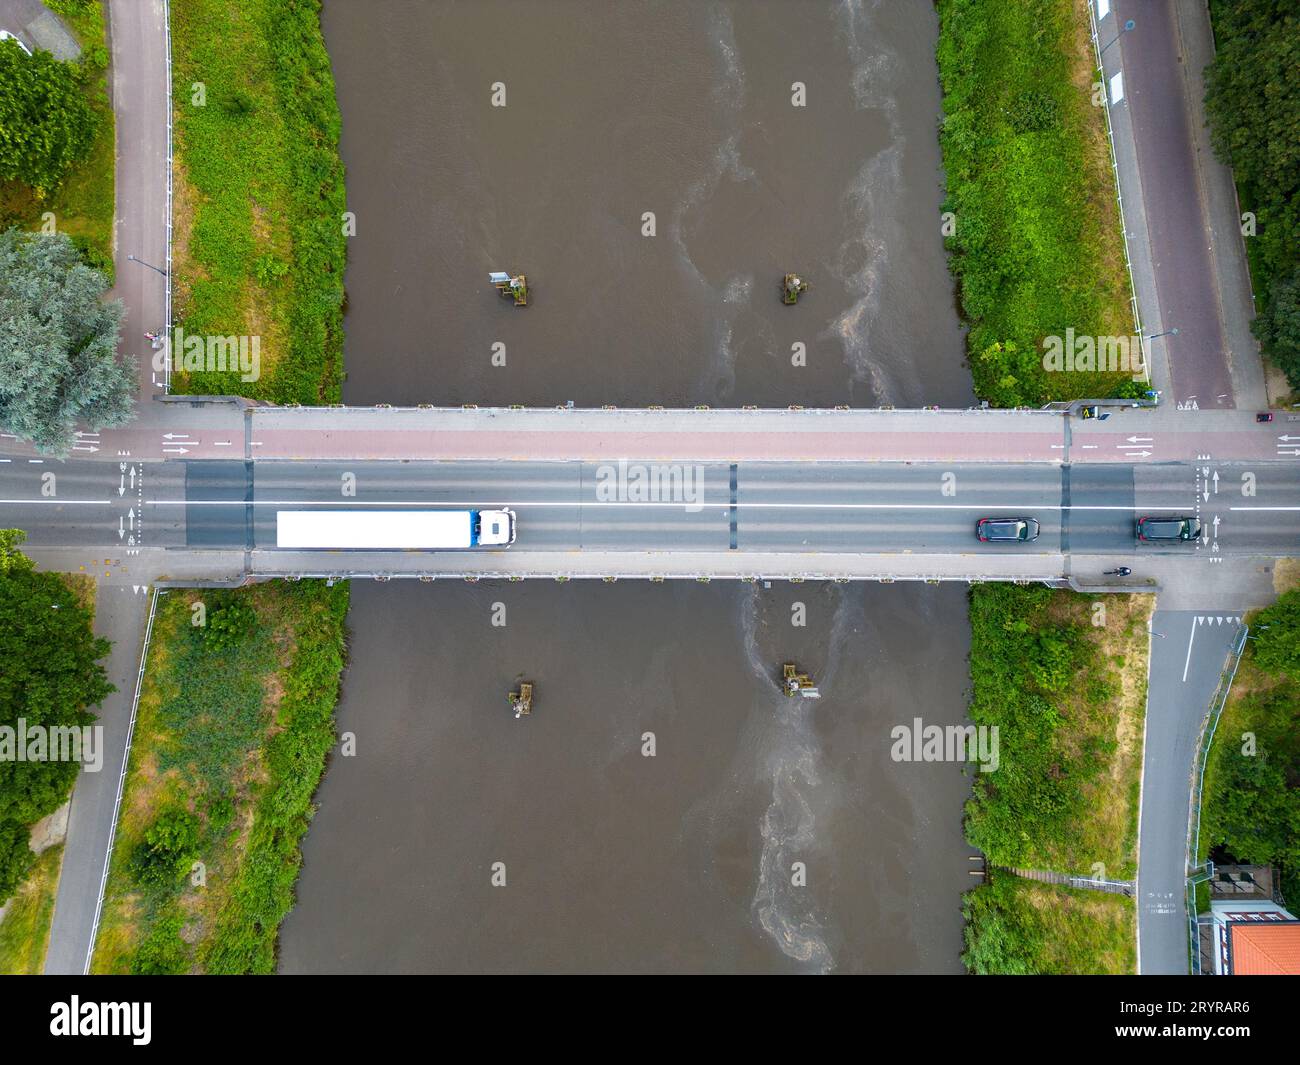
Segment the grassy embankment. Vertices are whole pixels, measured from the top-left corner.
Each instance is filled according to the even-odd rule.
[[[279,0],[173,0],[171,7],[174,60],[173,99],[175,114],[174,226],[174,317],[189,335],[260,336],[261,377],[245,384],[236,373],[198,372],[177,374],[176,392],[238,394],[280,402],[335,402],[341,396],[343,279],[346,250],[342,216],[345,210],[344,175],[338,152],[340,122],[329,58],[320,32],[318,3],[311,0],[289,4]]]
[[[1134,877],[1149,641],[1147,626],[1153,607],[1152,597],[1132,595],[1089,596],[1032,586],[989,584],[972,588],[971,718],[976,725],[999,728],[1001,766],[992,774],[976,774],[967,812],[967,838],[993,865],[1117,879]],[[993,882],[967,895],[967,964],[977,971],[1058,971],[1074,956],[1075,971],[1109,972],[1132,963],[1135,917],[1131,899],[1082,893],[996,873]],[[1066,918],[1092,930],[1093,949],[1079,956],[1068,953],[1077,931],[1058,937]]]
[[[33,975],[42,972],[47,949],[64,845],[58,844],[43,852],[37,859],[25,881],[8,904],[4,917],[0,922],[0,975]],[[94,578],[81,574],[61,574],[61,578],[70,590],[78,606],[88,611],[88,618],[92,623],[95,606],[96,586]]]
[[[312,815],[312,797],[335,739],[333,714],[343,662],[347,586],[307,581],[267,583],[231,592],[173,592],[160,599],[94,963],[95,972],[266,973],[274,970],[278,926],[291,908],[300,859],[299,844]],[[206,625],[194,626],[192,603],[206,606]]]
[[[1300,900],[1300,561],[1290,560],[1290,566],[1280,568],[1278,603],[1248,618],[1252,637],[1247,644],[1208,756],[1204,783],[1199,858],[1204,862],[1212,849],[1222,846],[1234,859],[1249,864],[1273,865],[1280,873],[1282,893],[1293,909]],[[1208,908],[1209,891],[1206,885],[1198,897],[1199,908]]]
[[[89,263],[99,269],[111,283],[114,276],[113,245],[115,150],[114,114],[108,98],[107,73],[109,58],[105,37],[105,17],[101,0],[47,0],[47,5],[59,14],[81,44],[86,96],[97,119],[96,135],[88,157],[72,169],[61,185],[44,199],[38,199],[32,189],[18,181],[0,182],[0,229],[13,223],[29,230],[42,227],[44,212],[53,212],[57,229],[73,239]]]
[[[968,355],[977,394],[996,406],[1039,405],[1052,400],[1140,394],[1144,389],[1122,373],[1044,371],[1044,337],[1064,337],[1069,326],[1078,337],[1131,336],[1134,326],[1113,175],[1109,160],[1104,109],[1093,104],[1094,62],[1084,0],[939,0],[940,35],[937,53],[945,114],[940,137],[948,190],[944,208],[955,215],[955,234],[947,239],[968,331]]]
[[[990,883],[966,894],[962,912],[967,922],[965,963],[975,974],[1034,975],[1119,975],[1136,973],[1136,930],[1133,900],[1124,897],[1042,883],[996,872]]]

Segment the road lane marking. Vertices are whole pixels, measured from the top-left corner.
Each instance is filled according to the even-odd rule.
[[[1184,670],[1182,680],[1186,684],[1192,650],[1196,629],[1202,622],[1203,618],[1200,616],[1196,616],[1190,630]]]

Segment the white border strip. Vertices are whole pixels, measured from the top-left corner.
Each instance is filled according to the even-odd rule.
[[[159,591],[155,585],[150,605],[150,610],[144,637],[122,764],[116,795],[109,841],[104,864],[92,928],[83,970],[83,975],[89,975],[100,921],[116,834],[125,781],[128,772],[132,741],[155,615]]]
[[[173,156],[172,53],[170,31],[170,0],[163,0],[164,33],[166,61],[165,68],[166,77],[167,137],[166,170],[166,212],[165,227],[166,237],[165,260],[165,330],[170,333],[172,326],[172,286]],[[165,364],[163,394],[170,394],[171,360],[169,348]]]

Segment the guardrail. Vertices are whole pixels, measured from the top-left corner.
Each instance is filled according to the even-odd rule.
[[[1249,633],[1249,626],[1242,625],[1221,673],[1218,686],[1210,704],[1210,708],[1201,726],[1189,808],[1186,866],[1187,870],[1186,894],[1191,966],[1193,975],[1201,975],[1198,924],[1196,905],[1196,886],[1209,878],[1213,873],[1212,862],[1202,868],[1198,859],[1201,809],[1205,769],[1219,721],[1231,689]]]

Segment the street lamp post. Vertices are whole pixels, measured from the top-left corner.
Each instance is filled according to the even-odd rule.
[[[162,269],[136,257],[132,254],[128,254],[128,260],[138,263],[149,268],[157,272],[165,278],[168,276],[166,271]]]
[[[1105,51],[1111,46],[1119,40],[1123,33],[1128,32],[1135,28],[1136,24],[1134,20],[1130,19],[1125,22],[1121,31],[1109,42],[1100,49],[1099,56],[1104,56]]]

